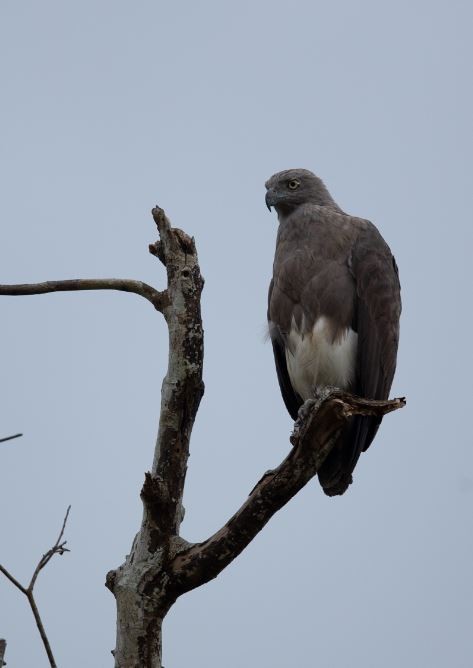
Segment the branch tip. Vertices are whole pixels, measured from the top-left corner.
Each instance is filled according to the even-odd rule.
[[[171,229],[170,223],[165,213],[164,209],[163,209],[157,205],[152,209],[152,215],[155,222],[158,230],[160,234],[162,234],[167,231]]]

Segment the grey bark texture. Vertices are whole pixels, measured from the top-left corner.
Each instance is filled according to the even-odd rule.
[[[190,544],[179,536],[183,513],[182,502],[192,428],[203,393],[203,333],[200,304],[203,283],[194,240],[181,230],[172,228],[163,210],[157,207],[152,212],[161,239],[148,248],[167,268],[167,289],[162,292],[138,281],[114,279],[82,279],[26,285],[0,285],[0,294],[9,295],[39,294],[65,290],[113,289],[134,292],[148,299],[165,317],[169,334],[168,370],[162,385],[159,427],[152,467],[145,477],[141,493],[143,512],[141,524],[124,563],[107,574],[106,585],[115,596],[117,608],[117,634],[114,654],[115,668],[162,668],[162,624],[164,617],[179,596],[213,579],[239,555],[278,510],[282,507],[314,476],[333,447],[342,428],[352,415],[380,416],[404,406],[404,399],[380,401],[365,400],[334,388],[326,388],[302,406],[291,437],[292,448],[280,466],[264,475],[251,492],[239,510],[212,536],[200,543]]]
[[[191,431],[204,388],[202,380],[203,358],[203,333],[200,310],[200,297],[203,285],[194,241],[179,229],[172,229],[162,209],[155,207],[153,214],[161,239],[149,249],[165,264],[168,278],[167,298],[163,310],[169,333],[169,347],[168,370],[162,386],[159,428],[152,468],[146,475],[141,494],[144,506],[142,524],[124,564],[107,575],[107,585],[115,595],[117,606],[117,642],[114,654],[116,668],[161,667],[161,626],[163,618],[176,598],[173,583],[169,576],[168,566],[183,544],[178,537],[183,512],[182,503]]]

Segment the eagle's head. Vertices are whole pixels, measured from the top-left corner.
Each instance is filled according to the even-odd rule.
[[[297,208],[302,204],[311,203],[321,206],[336,206],[335,203],[321,179],[310,171],[305,169],[291,169],[275,173],[265,184],[267,190],[265,200],[269,211],[273,205],[279,215],[287,215]]]

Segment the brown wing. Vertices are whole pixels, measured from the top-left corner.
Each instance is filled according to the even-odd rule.
[[[353,328],[358,334],[356,377],[353,392],[359,396],[375,399],[384,399],[388,398],[395,371],[399,336],[399,319],[401,310],[400,287],[396,262],[389,249],[378,231],[372,224],[368,224],[358,235],[349,260],[349,265],[356,284],[356,295]],[[342,494],[351,482],[351,475],[361,453],[367,449],[376,435],[381,418],[354,417],[341,434],[339,441],[319,472],[319,479],[327,495]]]
[[[395,372],[399,335],[399,321],[401,310],[400,287],[397,265],[387,245],[375,227],[370,224],[365,230],[361,231],[352,252],[350,263],[356,286],[357,294],[354,327],[358,333],[357,390],[364,397],[376,399],[387,399]]]
[[[271,299],[274,287],[274,280],[271,280],[268,297],[268,320],[271,328],[270,335],[272,344],[275,363],[280,390],[286,407],[293,420],[297,419],[298,410],[303,402],[300,396],[294,389],[290,380],[286,364],[285,339],[279,326],[270,320],[270,309]]]

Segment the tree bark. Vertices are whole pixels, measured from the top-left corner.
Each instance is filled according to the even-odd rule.
[[[156,207],[153,214],[161,239],[149,249],[165,264],[168,278],[167,303],[163,309],[169,332],[169,347],[168,370],[162,386],[159,428],[152,468],[146,475],[141,494],[144,505],[142,524],[124,564],[107,576],[107,585],[115,595],[117,606],[117,642],[114,654],[116,668],[161,668],[161,628],[162,620],[175,599],[166,568],[180,543],[178,535],[183,514],[182,501],[192,427],[204,389],[202,379],[203,357],[203,333],[200,308],[200,297],[203,285],[194,241],[179,229],[172,229],[163,211]]]

